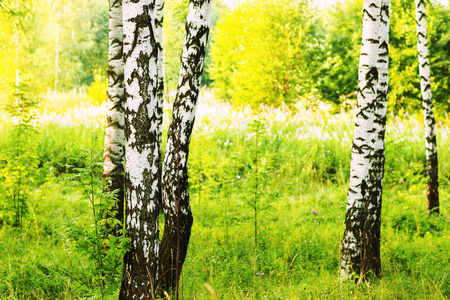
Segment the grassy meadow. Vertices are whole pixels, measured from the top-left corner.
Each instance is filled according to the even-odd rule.
[[[426,211],[425,147],[422,116],[415,114],[389,115],[386,142],[386,158],[383,196],[381,249],[383,273],[381,278],[369,284],[342,283],[339,279],[338,268],[348,186],[354,110],[350,107],[344,110],[325,103],[311,103],[305,99],[293,106],[274,109],[262,107],[257,114],[248,108],[237,109],[226,103],[214,102],[209,92],[204,91],[197,114],[189,157],[190,194],[194,220],[188,254],[183,270],[180,297],[187,299],[450,299],[450,121],[447,115],[438,116],[438,142],[441,215],[429,217]],[[29,174],[19,185],[26,205],[21,229],[10,226],[12,200],[5,195],[0,203],[0,299],[117,299],[121,277],[120,264],[107,280],[103,297],[95,279],[96,265],[89,253],[79,248],[73,237],[74,227],[88,230],[93,227],[89,201],[80,184],[66,178],[102,159],[105,105],[97,105],[84,94],[72,92],[64,94],[47,94],[37,109],[38,117],[31,122],[32,129],[19,136],[14,130],[16,121],[0,111],[0,194],[6,195],[17,186],[18,182],[7,178]],[[15,158],[17,173],[9,172],[14,150],[19,146],[30,151],[24,152],[29,159]],[[166,108],[165,115],[166,129],[170,113]],[[102,173],[97,170],[93,174],[99,179]]]

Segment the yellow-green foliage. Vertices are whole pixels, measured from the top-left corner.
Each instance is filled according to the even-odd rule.
[[[93,82],[95,70],[106,71],[107,64],[108,38],[108,2],[103,0],[22,0],[20,1],[2,1],[5,5],[0,11],[0,97],[11,92],[5,91],[6,87],[14,85],[16,78],[16,72],[18,68],[22,81],[27,81],[34,92],[44,92],[48,90],[67,90],[75,87],[86,86]]]
[[[319,38],[314,11],[305,1],[276,0],[264,1],[245,1],[235,10],[230,11],[220,18],[216,27],[213,32],[213,42],[211,46],[212,65],[209,69],[218,98],[231,100],[235,105],[249,104],[254,107],[262,103],[278,106],[283,102],[293,102],[298,96],[310,93],[312,85],[311,73],[316,59],[314,52],[319,48]]]
[[[322,21],[326,29],[326,36],[324,46],[326,54],[323,63],[319,68],[316,84],[318,91],[323,98],[336,103],[340,103],[346,98],[352,95],[357,89],[358,71],[358,64],[360,52],[361,34],[362,19],[361,15],[363,0],[348,0],[343,2],[338,1],[335,5],[325,8],[321,13]],[[340,96],[347,96],[345,98]]]
[[[342,102],[339,96],[351,94],[357,90],[357,77],[362,25],[362,0],[347,0],[325,9],[322,13],[327,33],[325,47],[327,55],[317,77],[317,88],[323,98],[338,103]],[[402,0],[393,0],[391,5],[389,47],[389,81],[388,110],[393,110],[400,113],[401,108],[410,111],[421,109],[420,79],[418,69],[417,37],[416,28],[414,1]],[[427,1],[427,18],[428,40],[431,76],[431,85],[436,108],[442,112],[448,111],[450,103],[450,11],[449,7]]]
[[[88,91],[87,91],[92,100],[92,104],[100,105],[101,104],[105,101],[107,97],[107,93],[108,83],[98,72],[94,77],[94,82],[89,86]]]
[[[30,14],[31,4],[27,1],[23,1],[20,6],[17,1],[15,4],[6,2],[8,6],[0,10],[0,94],[0,104],[7,104],[9,96],[15,92],[16,76],[19,75],[22,81],[28,81],[29,77],[23,71],[30,57],[27,50],[30,46],[31,41],[26,36],[25,32],[27,32],[28,26],[32,21],[31,12]],[[20,46],[17,48],[18,42]]]
[[[396,109],[421,109],[420,78],[418,72],[418,61],[416,23],[414,19],[415,15],[415,7],[414,2],[405,0],[394,0],[392,4],[390,44],[389,54],[391,67],[390,74],[390,89],[388,105]],[[427,2],[427,21],[428,41],[431,76],[431,86],[435,105],[438,110],[447,111],[450,105],[450,26],[450,10],[448,6],[444,6]]]

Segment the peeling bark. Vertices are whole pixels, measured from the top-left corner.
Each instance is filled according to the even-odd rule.
[[[190,140],[195,118],[195,114],[203,70],[203,66],[210,26],[211,0],[191,0],[186,25],[186,33],[181,60],[181,66],[176,98],[174,102],[172,119],[169,128],[163,168],[162,186],[163,194],[163,207],[165,218],[164,233],[161,244],[161,277],[160,284],[161,290],[173,291],[177,289],[182,267],[186,257],[193,219],[189,203],[187,168]]]
[[[159,227],[158,223],[160,191],[160,146],[158,142],[159,126],[157,109],[158,105],[156,93],[158,74],[157,65],[158,49],[156,45],[154,29],[154,14],[155,0],[150,0],[143,1],[123,0],[123,20],[124,40],[123,49],[125,66],[124,70],[125,98],[126,102],[125,109],[126,167],[125,176],[126,196],[125,224],[132,248],[124,255],[124,269],[119,299],[135,299],[152,298],[157,284],[159,264]]]
[[[373,144],[373,126],[375,119],[376,104],[378,81],[379,76],[377,67],[379,42],[379,33],[381,0],[365,0],[363,10],[363,24],[362,41],[359,68],[358,99],[357,113],[355,120],[355,127],[352,150],[350,178],[345,224],[345,230],[342,245],[342,252],[340,268],[340,272],[343,279],[351,277],[353,272],[359,274],[361,269],[362,260],[361,251],[362,235],[364,223],[367,218],[373,216],[367,216],[365,207],[369,194],[369,175],[370,159],[374,149]]]
[[[416,10],[417,34],[417,42],[420,79],[422,99],[423,97],[422,104],[424,112],[424,116],[426,148],[426,169],[428,180],[427,190],[428,210],[431,213],[439,213],[438,173],[438,160],[436,138],[436,129],[433,105],[430,75],[430,70],[428,52],[427,29],[425,0],[415,0]]]
[[[125,126],[124,111],[124,84],[123,80],[124,76],[123,47],[123,31],[122,4],[121,0],[110,1],[109,20],[109,32],[108,87],[107,93],[108,99],[107,103],[108,107],[106,118],[105,141],[105,148],[103,158],[103,177],[108,183],[108,188],[110,192],[117,191],[117,212],[115,217],[123,224],[124,198],[124,166],[125,144],[125,135],[124,130]],[[115,228],[113,232],[117,235],[117,231],[122,228]]]

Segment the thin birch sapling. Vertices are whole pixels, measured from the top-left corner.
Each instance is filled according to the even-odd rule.
[[[439,195],[438,188],[439,184],[438,179],[438,160],[436,136],[436,128],[432,95],[428,45],[428,41],[426,15],[426,6],[424,0],[416,0],[415,3],[416,9],[417,39],[417,43],[419,66],[420,83],[421,89],[425,131],[426,161],[426,171],[428,179],[427,187],[428,212],[439,214]]]

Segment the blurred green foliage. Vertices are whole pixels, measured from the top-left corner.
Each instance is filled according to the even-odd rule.
[[[234,105],[250,105],[255,108],[261,103],[278,106],[283,102],[290,103],[312,96],[339,104],[343,103],[346,99],[354,99],[357,86],[362,24],[362,0],[347,0],[319,10],[309,3],[298,1],[271,0],[271,1],[250,1],[242,3],[236,10],[229,11],[220,19],[213,35],[212,52],[212,62],[209,69],[218,98],[231,100]],[[393,0],[391,10],[390,55],[390,90],[388,102],[389,109],[397,112],[401,110],[417,110],[421,108],[420,81],[418,70],[414,2],[402,0]],[[450,11],[449,7],[434,3],[427,3],[430,60],[432,77],[432,87],[437,109],[442,113],[449,110],[450,98]]]
[[[355,98],[355,92],[357,88],[358,80],[358,65],[360,53],[362,22],[361,12],[363,0],[348,0],[343,2],[338,1],[336,4],[327,8],[322,12],[321,17],[323,21],[323,25],[326,29],[326,36],[324,44],[325,50],[324,59],[316,78],[317,89],[322,98],[331,101],[335,103],[339,103],[347,98]]]
[[[261,103],[278,106],[283,102],[290,103],[295,102],[300,95],[307,95],[311,93],[314,87],[313,76],[321,62],[323,35],[315,10],[305,1],[272,0],[270,1],[251,1],[240,4],[237,9],[228,12],[220,18],[213,34],[212,53],[212,64],[209,69],[219,98],[232,100],[235,105],[242,105],[249,104],[253,107],[257,107]]]
[[[99,73],[94,74],[94,83],[93,81],[87,90],[87,93],[92,100],[92,104],[96,105],[96,106],[100,105],[104,102],[106,101],[107,95],[108,82],[107,82],[106,78]]]
[[[347,97],[353,94],[357,87],[359,58],[362,23],[362,0],[348,0],[336,4],[323,11],[322,15],[327,33],[327,40],[326,44],[327,52],[325,61],[317,78],[318,88],[322,97],[327,100],[339,103]],[[415,8],[414,2],[403,0],[393,0],[391,4],[389,54],[389,82],[388,109],[398,112],[421,110],[420,78],[418,74],[418,59],[416,33]],[[437,109],[440,114],[447,112],[450,106],[450,8],[434,2],[427,2],[428,40],[433,97]]]
[[[19,1],[17,6],[15,1],[6,1],[7,7],[0,10],[0,77],[0,88],[6,93],[0,95],[0,102],[6,101],[3,95],[11,94],[13,90],[10,86],[14,85],[16,70],[19,69],[21,78],[28,81],[32,89],[37,93],[44,93],[49,90],[63,92],[70,89],[89,88],[88,92],[94,103],[102,103],[106,97],[106,75],[108,52],[108,2],[104,0],[83,0],[77,1],[45,0]],[[180,60],[185,32],[184,28],[188,9],[188,2],[179,0],[167,1],[165,6],[164,37],[165,59],[165,74],[168,90],[176,89],[180,64]],[[226,8],[222,1],[214,1],[211,19],[212,28]],[[206,67],[203,77],[203,84],[209,84],[211,80]],[[16,60],[16,35],[19,31],[19,56]],[[209,64],[211,60],[208,47],[205,65]]]
[[[413,2],[404,0],[394,0],[392,4],[390,46],[390,91],[388,101],[388,105],[397,111],[401,109],[409,111],[421,109],[420,78],[418,74],[417,42],[416,37],[415,7]],[[432,3],[427,1],[427,18],[428,40],[432,91],[436,109],[441,113],[449,111],[450,103],[450,7]]]
[[[83,86],[89,86],[94,80],[95,72],[106,72],[108,52],[108,6],[105,0],[87,0],[73,1],[51,0],[38,0],[36,1],[5,1],[7,8],[0,10],[0,25],[2,29],[0,35],[0,85],[3,89],[15,82],[16,69],[20,71],[21,78],[27,81],[35,93],[44,92],[48,89],[62,91]],[[17,45],[17,32],[19,32],[19,42]],[[8,90],[6,94],[11,94]]]

